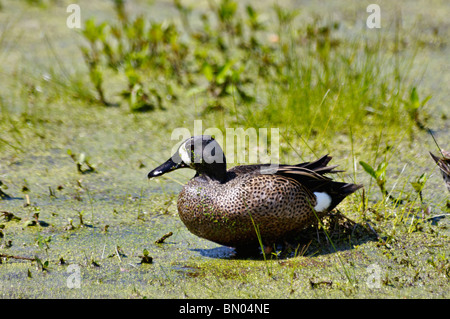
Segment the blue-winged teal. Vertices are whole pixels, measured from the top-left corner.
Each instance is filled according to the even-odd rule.
[[[156,177],[179,168],[193,168],[198,173],[184,187],[179,195],[177,206],[180,218],[191,232],[198,236],[223,245],[244,248],[258,243],[257,229],[264,244],[268,246],[310,226],[334,208],[347,196],[363,186],[333,181],[323,174],[333,173],[336,166],[325,166],[331,160],[331,156],[324,156],[314,162],[308,162],[295,165],[281,165],[272,173],[263,172],[269,165],[254,165],[236,166],[227,171],[225,157],[219,144],[209,136],[196,136],[188,139],[181,144],[177,152],[167,161],[149,173],[148,178]]]
[[[441,152],[442,158],[439,157],[430,152],[431,156],[438,166],[440,170],[447,188],[450,193],[450,152],[443,150],[439,151]]]

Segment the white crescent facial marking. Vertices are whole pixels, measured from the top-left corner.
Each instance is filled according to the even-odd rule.
[[[323,192],[314,192],[314,194],[316,197],[316,206],[313,208],[318,212],[322,212],[329,208],[332,200],[330,196],[327,193]]]
[[[189,165],[191,162],[190,152],[187,151],[184,143],[179,149],[179,154],[182,160],[185,164]]]

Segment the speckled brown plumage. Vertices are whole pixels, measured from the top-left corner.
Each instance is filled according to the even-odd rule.
[[[230,174],[235,173],[225,184],[212,181],[204,177],[198,177],[190,180],[180,193],[178,201],[178,210],[180,218],[191,232],[200,237],[205,238],[220,244],[234,247],[258,242],[254,225],[258,225],[261,237],[267,243],[274,242],[281,237],[294,231],[298,231],[313,223],[315,217],[312,207],[316,205],[314,196],[305,187],[291,179],[280,175],[260,175],[257,170],[250,173],[242,173],[237,167],[230,170]]]
[[[227,171],[225,166],[215,166],[214,173],[223,168],[224,173],[216,174],[209,171],[210,164],[203,162],[194,166],[188,159],[186,164],[175,155],[171,160],[149,173],[149,178],[161,175],[167,171],[188,166],[197,170],[197,175],[186,184],[179,195],[177,206],[180,218],[189,230],[196,235],[223,245],[235,247],[243,247],[258,244],[257,231],[265,245],[269,245],[294,233],[301,231],[315,222],[331,210],[348,195],[359,189],[360,185],[335,182],[323,175],[327,173],[334,173],[335,166],[325,166],[332,158],[325,156],[314,162],[295,165],[281,165],[271,174],[263,174],[260,169],[266,165],[250,165],[234,167]],[[313,192],[325,192],[332,198],[328,209],[319,212],[314,209],[317,199]],[[204,144],[201,150],[195,150],[192,145],[192,153],[201,152],[204,148]],[[187,150],[191,145],[187,141],[183,144]]]

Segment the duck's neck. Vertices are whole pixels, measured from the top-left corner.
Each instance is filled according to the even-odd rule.
[[[211,163],[197,169],[197,174],[208,177],[209,178],[213,180],[218,182],[223,183],[226,181],[227,171],[226,167],[226,163],[225,162],[223,163]]]

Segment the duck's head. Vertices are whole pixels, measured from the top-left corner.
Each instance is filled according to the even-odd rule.
[[[200,136],[194,136],[184,141],[179,147],[175,154],[164,163],[148,173],[148,178],[160,176],[168,172],[181,168],[190,168],[195,169],[198,175],[203,175],[220,182],[224,181],[226,177],[226,161],[221,146],[210,136],[202,135]]]

